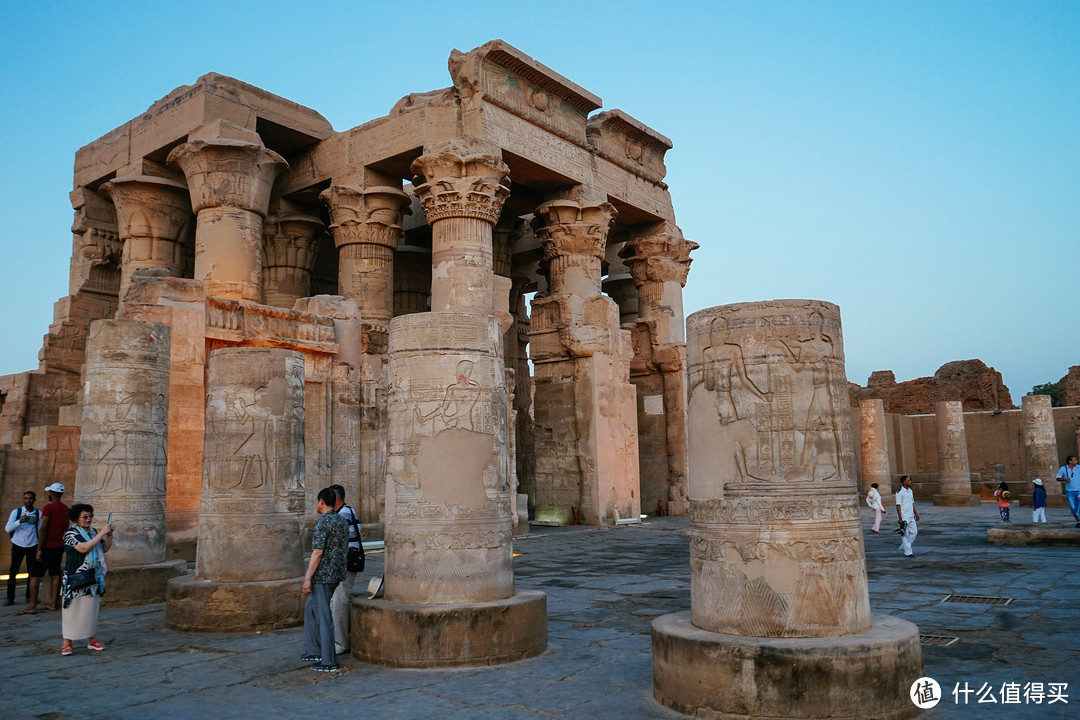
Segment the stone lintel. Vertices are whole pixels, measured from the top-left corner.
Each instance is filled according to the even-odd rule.
[[[672,141],[621,110],[614,109],[596,114],[588,119],[586,128],[587,140],[602,157],[635,174],[658,183],[666,176],[665,153],[673,147]]]
[[[351,650],[353,657],[365,662],[392,667],[423,668],[481,666],[516,661],[541,654],[547,647],[546,595],[538,590],[518,591],[509,598],[487,602],[434,605],[405,604],[354,596],[352,600]]]
[[[692,625],[689,611],[660,616],[652,624],[652,655],[655,698],[664,705],[691,716],[730,720],[745,720],[749,718],[883,718],[894,719],[914,717],[922,713],[908,697],[910,685],[924,674],[918,628],[909,621],[874,613],[871,628],[861,633],[823,638],[776,639],[713,633]]]
[[[206,300],[206,338],[251,346],[276,347],[328,354],[337,354],[338,350],[333,319],[299,311],[209,296]]]
[[[263,134],[267,146],[279,152],[289,153],[332,136],[333,128],[323,116],[315,111],[230,77],[209,72],[193,84],[179,87],[154,104],[139,116],[82,148],[76,153],[74,187],[95,185],[111,173],[185,140],[189,131],[220,118]]]
[[[481,99],[574,143],[585,147],[587,114],[602,107],[602,100],[502,40],[493,40],[467,53],[453,50],[448,64],[453,83],[467,106]]]

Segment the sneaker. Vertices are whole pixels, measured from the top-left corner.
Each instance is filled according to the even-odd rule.
[[[61,654],[64,656],[69,656],[73,654],[73,646],[70,644],[64,644],[61,649]]]
[[[321,662],[321,655],[315,654],[303,654],[300,658],[302,662],[312,663],[316,663]]]
[[[107,648],[99,641],[95,639],[88,642],[87,647],[88,649],[96,651],[103,651]]]
[[[330,673],[338,671],[339,668],[337,664],[332,664],[328,665],[320,663],[314,663],[309,666],[311,670],[318,672],[330,672]]]

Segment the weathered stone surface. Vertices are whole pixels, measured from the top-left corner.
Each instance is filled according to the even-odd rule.
[[[538,591],[522,591],[507,599],[486,602],[445,604],[430,606],[396,603],[389,600],[354,597],[351,642],[351,655],[362,661],[393,667],[426,668],[487,665],[515,661],[541,654],[547,648],[547,615],[545,594]]]
[[[165,619],[166,628],[183,631],[222,633],[280,629],[302,624],[303,597],[301,593],[302,577],[254,582],[217,582],[200,579],[193,573],[168,580]]]
[[[1080,405],[1080,365],[1075,365],[1070,367],[1066,375],[1061,378],[1058,382],[1058,402],[1059,406],[1075,406]]]
[[[142,565],[128,565],[121,567],[110,566],[107,579],[107,592],[102,598],[102,607],[127,607],[165,602],[167,597],[167,584],[170,579],[185,575],[187,571],[187,561],[180,559]]]
[[[893,499],[893,495],[885,414],[882,400],[873,399],[862,401],[859,407],[860,413],[860,432],[862,477],[859,489],[864,496],[870,489],[871,483],[877,483],[883,506],[889,511]]]
[[[971,477],[968,455],[963,408],[960,401],[938,402],[935,409],[937,429],[939,468],[938,484],[940,492],[934,495],[934,505],[975,505],[980,503],[979,497],[972,492]]]
[[[994,545],[1023,546],[1033,545],[1054,546],[1080,546],[1080,529],[1074,528],[1047,527],[1042,524],[1018,523],[1014,522],[1007,526],[987,529],[987,543]]]
[[[654,695],[660,703],[692,716],[729,720],[753,718],[833,719],[838,718],[910,718],[922,713],[907,696],[911,684],[924,674],[918,630],[914,624],[898,618],[874,614],[871,625],[862,632],[837,637],[788,639],[747,637],[706,632],[693,624],[687,611],[658,617],[652,624]]]
[[[691,553],[691,611],[694,625],[713,632],[762,637],[828,637],[865,631],[871,622],[860,524],[839,308],[823,301],[779,300],[722,306],[693,313],[688,320],[688,437],[692,534]]]
[[[1047,494],[1048,503],[1053,507],[1059,503],[1063,495],[1061,483],[1054,481],[1060,464],[1056,441],[1054,421],[1050,396],[1044,395],[1022,396],[1022,408],[1024,451],[1024,495],[1030,495],[1031,481],[1040,477]]]
[[[109,557],[109,566],[118,567],[154,564],[165,561],[166,468],[169,394],[170,329],[164,325],[133,320],[100,320],[91,325],[86,367],[76,498],[111,514],[116,529]]]
[[[897,383],[892,371],[876,371],[872,373],[865,388],[850,382],[851,403],[854,408],[864,399],[883,399],[886,413],[909,414],[933,414],[936,403],[946,401],[961,401],[964,411],[983,410],[1004,410],[1015,409],[1008,389],[1003,383],[1001,374],[977,359],[962,361],[954,361],[942,365],[933,376]]]

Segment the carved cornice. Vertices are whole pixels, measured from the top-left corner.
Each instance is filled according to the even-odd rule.
[[[421,202],[429,225],[447,218],[478,218],[494,225],[498,220],[503,205],[510,192],[509,168],[498,155],[482,153],[464,155],[444,150],[423,155],[412,163],[411,170],[417,176],[413,181],[416,194]]]
[[[395,250],[402,235],[402,218],[409,213],[410,197],[400,189],[388,186],[376,186],[365,188],[347,185],[334,185],[320,193],[320,199],[329,209],[331,220],[330,230],[337,248],[353,244],[367,244],[378,245]]]
[[[115,204],[120,238],[125,240],[132,237],[158,239],[179,242],[183,239],[192,216],[188,190],[184,184],[166,178],[143,175],[133,175],[116,178],[103,186],[100,191]]]
[[[288,163],[277,153],[257,143],[229,138],[207,138],[190,141],[173,149],[167,159],[167,164],[181,168],[186,176],[190,192],[192,209],[196,212],[213,207],[235,207],[265,216],[273,183],[280,172],[288,167]]]
[[[684,239],[680,230],[676,226],[675,230],[640,236],[628,241],[625,248],[619,254],[630,271],[636,286],[640,288],[647,282],[655,282],[662,283],[674,280],[685,286],[691,262],[690,253],[699,247],[698,243]]]

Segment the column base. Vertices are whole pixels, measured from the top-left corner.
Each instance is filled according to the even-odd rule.
[[[169,560],[159,563],[109,568],[106,577],[106,593],[102,597],[101,606],[107,608],[115,608],[165,602],[168,581],[172,578],[185,575],[187,571],[187,564],[185,560]]]
[[[974,494],[963,496],[956,496],[940,494],[934,494],[932,497],[932,504],[936,506],[958,507],[961,506],[977,506],[981,504],[981,500],[979,496]]]
[[[705,631],[691,624],[689,610],[659,617],[652,622],[654,696],[659,703],[685,714],[717,720],[747,720],[751,718],[850,719],[871,717],[893,719],[915,717],[921,712],[908,696],[910,685],[924,674],[918,630],[914,624],[891,616],[872,614],[872,627],[865,632],[836,637],[785,639],[736,636]]]
[[[422,668],[480,666],[516,661],[541,654],[547,647],[546,595],[538,591],[521,591],[506,599],[488,602],[439,605],[414,605],[356,596],[352,599],[351,655],[356,659],[378,665],[403,668]]]
[[[211,582],[197,579],[194,572],[168,581],[165,624],[169,629],[193,632],[242,632],[288,628],[303,622],[301,589],[303,577],[271,581],[236,583]]]

